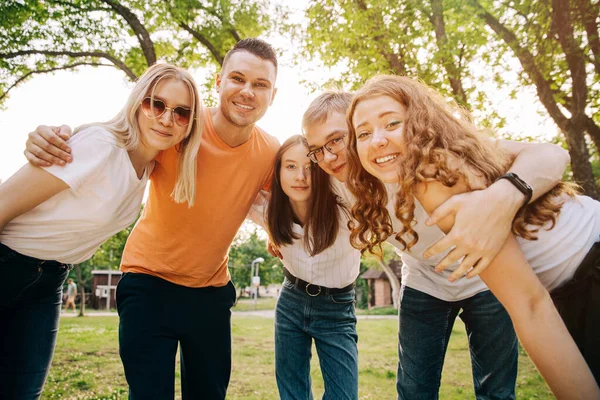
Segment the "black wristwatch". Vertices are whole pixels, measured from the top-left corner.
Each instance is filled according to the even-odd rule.
[[[520,178],[516,173],[509,172],[497,178],[496,181],[502,179],[506,179],[512,183],[517,189],[525,195],[525,201],[522,206],[528,205],[532,197],[533,191],[532,187]]]

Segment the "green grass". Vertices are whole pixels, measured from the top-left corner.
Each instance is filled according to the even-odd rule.
[[[253,299],[242,298],[238,300],[236,304],[232,309],[232,311],[243,311],[266,310],[274,310],[276,303],[277,299],[273,297],[262,297],[257,299],[256,304]]]
[[[383,307],[379,307],[370,309],[361,309],[357,308],[356,310],[356,314],[359,315],[398,315],[398,310],[393,307],[394,306],[387,306]]]
[[[127,388],[118,353],[118,317],[86,317],[82,318],[62,318],[55,356],[42,399],[127,399]],[[232,318],[233,348],[233,370],[227,398],[241,400],[278,399],[273,364],[273,319],[236,315]],[[395,399],[397,320],[393,319],[358,320],[359,344],[359,387],[361,399]],[[473,399],[473,393],[470,362],[464,325],[457,320],[451,339],[444,368],[440,399]],[[517,399],[553,399],[552,395],[526,355],[521,352],[520,359],[517,393]],[[323,384],[316,354],[313,350],[312,373],[315,398],[322,398]],[[177,389],[179,397],[179,365],[177,365]]]

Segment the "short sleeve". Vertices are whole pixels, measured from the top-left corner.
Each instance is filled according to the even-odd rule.
[[[270,192],[271,191],[272,179],[273,179],[274,167],[271,167],[267,176],[267,178],[263,185],[261,189],[265,191]]]
[[[91,126],[77,133],[70,138],[68,143],[72,151],[73,161],[64,166],[52,166],[44,168],[46,171],[65,182],[72,190],[77,190],[81,185],[100,171],[105,163],[109,162],[114,151],[118,149],[119,145],[118,140],[112,133],[103,128],[96,126]]]

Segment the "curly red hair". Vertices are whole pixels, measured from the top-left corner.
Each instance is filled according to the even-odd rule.
[[[511,159],[508,154],[482,135],[472,122],[469,113],[454,102],[448,102],[435,90],[416,80],[406,77],[383,75],[369,80],[355,95],[347,114],[349,130],[349,141],[347,155],[349,170],[348,187],[357,200],[351,212],[355,221],[351,223],[351,244],[363,252],[380,253],[380,244],[393,234],[392,223],[386,208],[388,195],[382,182],[370,174],[361,166],[356,147],[356,133],[352,124],[352,119],[357,106],[361,101],[378,96],[388,96],[406,107],[403,135],[407,150],[398,164],[399,189],[396,194],[395,215],[402,223],[402,229],[394,236],[407,250],[413,247],[419,239],[417,232],[413,229],[415,204],[414,190],[418,183],[436,180],[450,188],[460,181],[464,181],[470,191],[489,186],[510,167]],[[547,224],[549,229],[553,228],[563,203],[562,194],[573,196],[577,193],[575,185],[562,182],[549,192],[520,210],[513,221],[512,230],[514,234],[535,241],[538,230]]]

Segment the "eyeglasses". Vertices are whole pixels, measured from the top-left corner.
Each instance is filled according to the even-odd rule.
[[[329,153],[334,154],[338,153],[346,147],[345,137],[349,134],[345,132],[342,136],[336,137],[332,139],[327,142],[322,146],[314,150],[310,151],[307,155],[313,163],[317,163],[323,161],[325,157],[324,150],[325,148]]]
[[[153,99],[150,97],[145,97],[141,103],[141,109],[148,118],[157,119],[161,117],[167,110],[171,110],[171,117],[176,124],[183,127],[189,125],[191,118],[191,109],[180,106],[173,108],[165,106],[167,105],[161,100],[157,99]]]

